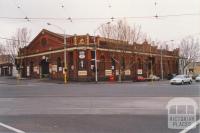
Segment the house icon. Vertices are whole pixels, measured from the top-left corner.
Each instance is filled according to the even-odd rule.
[[[196,114],[198,107],[197,103],[192,99],[190,98],[172,98],[168,103],[166,107],[168,111],[168,128],[173,129],[184,129],[189,126],[196,121]]]

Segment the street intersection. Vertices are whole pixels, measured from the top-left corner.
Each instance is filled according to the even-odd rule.
[[[175,97],[188,97],[193,99],[198,105],[200,102],[199,94],[200,90],[200,83],[194,83],[191,85],[170,85],[169,81],[147,82],[138,82],[140,83],[130,82],[117,83],[111,82],[87,83],[74,83],[62,84],[62,82],[56,81],[48,81],[32,79],[33,80],[22,80],[18,81],[7,77],[0,79],[0,122],[20,130],[26,133],[95,133],[114,133],[118,132],[131,133],[135,132],[146,133],[179,133],[181,130],[168,129],[167,124],[167,110],[166,108],[168,101]],[[1,126],[0,125],[0,132],[5,133],[17,132]],[[190,133],[199,133],[198,127],[194,129]]]

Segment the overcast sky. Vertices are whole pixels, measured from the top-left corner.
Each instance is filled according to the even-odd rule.
[[[149,16],[174,14],[200,14],[200,0],[0,0],[0,17],[15,17],[23,18],[26,16],[30,18],[40,18],[44,17],[46,18],[50,17],[57,18],[65,18],[72,17],[72,22],[65,20],[34,20],[30,19],[30,22],[23,20],[16,20],[0,19],[0,37],[6,37],[8,38],[14,34],[17,28],[26,27],[32,31],[32,38],[39,33],[41,29],[45,28],[57,32],[62,32],[57,28],[53,26],[47,26],[46,23],[49,22],[62,27],[66,30],[67,34],[93,34],[94,30],[101,24],[110,21],[110,19],[105,19],[73,20],[73,18],[109,18],[113,17],[115,18],[124,17]],[[185,16],[167,17],[156,19],[150,19],[144,18],[132,19],[128,18],[126,19],[130,25],[138,24],[142,26],[142,31],[146,33],[154,40],[159,40],[163,41],[172,40],[179,40],[184,37],[190,35],[198,36],[200,32],[200,15],[193,15],[189,16]],[[4,42],[1,38],[0,42]],[[114,20],[113,23],[114,23],[118,20]],[[157,3],[155,7],[155,2]]]

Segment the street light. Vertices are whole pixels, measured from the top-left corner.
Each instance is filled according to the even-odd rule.
[[[107,24],[110,24],[110,22],[106,22],[108,23],[101,24],[94,32],[94,38],[95,52],[95,82],[98,82],[98,78],[97,65],[97,45],[95,35],[98,30],[103,26]]]
[[[161,79],[163,80],[164,79],[163,66],[163,49],[161,44],[161,63],[160,61],[161,65],[160,63],[161,69]],[[168,40],[170,41],[165,41],[165,43],[169,42],[173,42],[175,40]]]
[[[59,26],[49,23],[47,23],[47,25],[51,25],[56,27],[62,31],[64,32],[64,82],[66,85],[67,81],[67,65],[66,52],[66,46],[67,48],[66,39],[66,34],[64,29]]]

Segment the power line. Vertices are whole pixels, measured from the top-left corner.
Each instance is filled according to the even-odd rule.
[[[193,16],[200,16],[200,13],[185,13],[181,14],[169,14],[163,15],[147,16],[138,16],[122,17],[110,17],[112,18],[106,17],[84,17],[86,18],[82,17],[78,18],[79,17],[74,18],[70,17],[67,18],[63,17],[28,17],[30,18],[26,17],[0,17],[0,19],[18,20],[30,19],[33,20],[61,20],[59,21],[72,20],[80,21],[87,20],[106,20],[111,19],[109,20],[120,19],[124,19],[122,18],[129,19],[148,19],[163,18],[176,17]]]
[[[18,41],[26,43],[31,43],[29,42],[20,40],[8,38],[4,37],[0,37],[0,39],[13,41]]]
[[[11,0],[13,3],[15,7],[16,5],[16,8],[26,17],[24,19],[28,21],[29,23],[30,21],[30,19],[29,19],[24,11],[20,5],[13,0]]]

